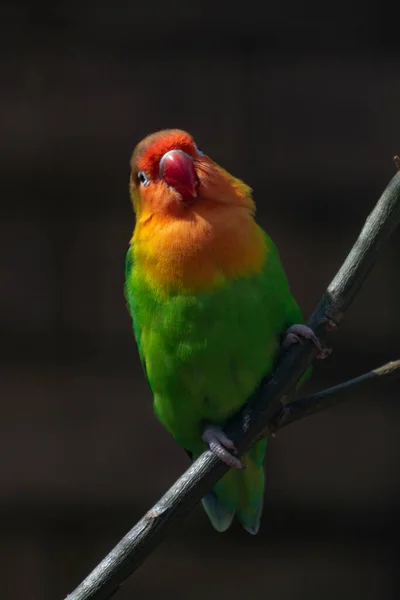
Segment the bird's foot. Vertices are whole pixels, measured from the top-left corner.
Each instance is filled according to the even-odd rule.
[[[243,469],[245,467],[238,458],[233,455],[238,453],[233,442],[226,434],[225,434],[221,428],[215,425],[208,425],[205,429],[202,436],[203,441],[208,444],[210,451],[218,457],[223,462],[230,467],[234,468]]]
[[[309,339],[313,341],[316,346],[318,350],[318,354],[316,356],[317,359],[324,359],[332,353],[332,349],[326,348],[322,346],[320,341],[311,328],[305,325],[301,324],[295,324],[288,329],[285,333],[284,339],[282,345],[284,349],[295,343],[301,343],[301,338]],[[332,321],[332,329],[334,325]]]

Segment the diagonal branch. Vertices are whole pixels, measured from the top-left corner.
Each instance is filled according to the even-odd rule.
[[[132,529],[81,584],[68,596],[68,600],[107,600],[121,584],[147,557],[161,542],[170,528],[182,519],[229,469],[210,451],[206,451],[201,455],[156,504]],[[307,323],[324,343],[332,322],[339,324],[344,312],[351,303],[368,273],[376,261],[383,246],[400,222],[400,173],[395,174],[365,224],[357,240],[339,271],[330,284]],[[316,345],[307,340],[300,344],[292,347],[279,359],[272,375],[264,380],[245,406],[227,425],[226,431],[235,442],[239,454],[244,453],[272,424],[285,411],[281,400],[293,387],[314,359],[317,352]]]

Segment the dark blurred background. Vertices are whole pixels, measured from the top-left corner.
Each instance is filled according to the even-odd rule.
[[[252,0],[237,6],[229,2],[69,2],[52,3],[2,2],[0,23],[1,67],[1,198],[0,249],[1,299],[0,544],[3,599],[62,600],[189,465],[185,454],[153,416],[151,397],[142,373],[123,296],[124,258],[134,221],[128,194],[128,163],[133,146],[146,134],[163,127],[188,128],[203,151],[254,187],[260,222],[278,244],[295,294],[307,317],[346,255],[366,217],[395,171],[392,156],[400,151],[400,40],[397,22],[382,3],[351,0],[330,4],[285,2],[265,5]],[[283,430],[270,445],[266,459],[267,493],[261,533],[253,538],[236,525],[224,535],[214,532],[200,506],[182,523],[119,592],[118,599],[167,597],[240,599],[258,596],[279,600],[398,599],[400,417],[399,386],[393,383],[353,393],[351,401]],[[399,269],[400,233],[394,235],[332,341],[335,354],[316,366],[310,391],[337,383],[399,356]]]

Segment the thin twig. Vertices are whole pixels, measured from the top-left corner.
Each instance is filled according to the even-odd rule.
[[[229,469],[211,451],[205,451],[178,480],[153,508],[145,515],[81,584],[68,596],[68,600],[107,600],[121,584],[147,557],[161,542],[170,528],[182,519]],[[366,276],[376,261],[384,244],[389,238],[400,221],[400,175],[398,172],[392,179],[365,224],[358,239],[309,320],[308,325],[313,328],[319,338],[324,342],[332,321],[339,324],[346,309],[354,298]],[[227,425],[226,430],[235,443],[240,455],[252,445],[284,409],[281,399],[290,391],[313,360],[317,352],[316,345],[306,339],[302,344],[294,345],[280,358],[272,375],[263,382],[244,407]]]
[[[400,377],[400,360],[396,360],[388,363],[376,369],[370,371],[362,375],[341,383],[337,385],[306,396],[303,396],[289,403],[285,404],[282,414],[271,427],[271,431],[275,431],[317,412],[324,410],[343,402],[347,398],[344,393],[361,386],[374,380],[391,379]]]

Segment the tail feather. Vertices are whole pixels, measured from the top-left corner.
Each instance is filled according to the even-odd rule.
[[[258,505],[255,511],[252,511],[249,513],[246,511],[237,512],[237,517],[244,529],[250,534],[255,535],[258,533],[260,526],[261,519],[263,511],[264,499],[264,493],[262,493],[260,499],[259,497]]]
[[[214,487],[208,495],[202,499],[203,506],[214,528],[221,532],[228,530],[235,515],[246,531],[253,535],[258,533],[263,510],[264,490],[264,476],[263,465],[266,446],[266,440],[261,440],[247,453],[241,459],[247,468],[243,470],[231,469]]]
[[[222,532],[226,531],[230,526],[233,520],[236,511],[226,509],[218,499],[215,493],[211,490],[202,500],[203,506],[213,526],[217,531]]]

